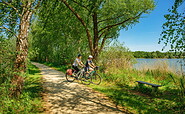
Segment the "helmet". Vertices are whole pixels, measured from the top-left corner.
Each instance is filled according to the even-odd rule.
[[[89,55],[89,58],[93,58],[93,56],[91,55]]]
[[[78,57],[83,56],[80,54],[78,54]]]

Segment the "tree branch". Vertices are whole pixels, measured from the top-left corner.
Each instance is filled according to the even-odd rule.
[[[109,29],[115,26],[121,25],[122,24],[128,21],[138,18],[140,16],[142,16],[140,15],[144,12],[142,12],[137,15],[137,16],[129,18],[119,23],[113,24],[114,25],[109,25],[105,27],[98,31],[100,32],[106,29]]]
[[[98,47],[98,43],[99,39],[98,34],[98,27],[97,18],[97,14],[95,11],[92,16],[93,18],[93,26],[94,38],[94,42],[93,43],[95,44],[93,44],[95,51]]]
[[[1,29],[5,29],[10,32],[14,34],[13,35],[17,38],[19,37],[16,35],[16,33],[9,29],[3,26],[1,27],[0,28]]]
[[[18,22],[12,22],[8,23],[3,23],[3,25],[15,24],[19,25],[21,25],[16,23]]]
[[[15,10],[17,14],[21,17],[23,15],[20,14],[18,9],[16,8],[11,4],[7,2],[3,1],[1,2],[4,3],[4,4],[9,6]]]
[[[102,41],[101,46],[99,50],[100,53],[103,48],[106,40],[106,35],[105,35]]]
[[[22,16],[26,14],[25,13],[29,10],[31,11],[31,7],[32,3],[30,2],[25,2],[27,3],[22,5],[23,8],[21,16],[22,14]]]
[[[124,14],[116,17],[114,17],[110,18],[98,21],[98,23],[100,23],[104,21],[116,19],[120,17],[124,16]]]
[[[38,2],[33,8],[33,12],[34,14],[36,9],[37,10],[38,9],[40,5],[43,0],[38,0]]]
[[[82,18],[81,18],[79,14],[75,12],[75,10],[65,1],[67,0],[61,0],[72,12],[77,18],[85,28],[87,28],[86,25],[86,24]]]
[[[98,37],[98,38],[102,38],[100,37],[107,31],[103,31]]]
[[[78,3],[78,2],[74,0],[70,0],[82,7],[89,11],[90,11],[87,7],[83,5]]]
[[[75,10],[65,1],[67,0],[61,0],[72,12],[81,23],[84,27],[85,28],[88,39],[90,49],[91,53],[94,51],[93,48],[92,41],[91,37],[90,32],[87,27],[86,23],[84,21],[80,16],[79,14],[75,12]]]

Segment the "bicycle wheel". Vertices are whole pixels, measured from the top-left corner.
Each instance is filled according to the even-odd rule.
[[[91,74],[91,83],[96,84],[94,85],[99,85],[100,84],[102,79],[100,75],[96,73],[95,72],[92,76]]]
[[[82,83],[82,84],[87,85],[89,85],[91,81],[90,82],[90,77],[89,76],[85,76],[82,72],[80,76],[81,78],[80,79]]]
[[[69,82],[73,82],[75,80],[75,76],[71,75],[68,75],[67,72],[65,76],[67,81]]]

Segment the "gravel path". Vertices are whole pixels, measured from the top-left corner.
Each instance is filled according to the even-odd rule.
[[[123,109],[119,109],[104,95],[98,92],[93,90],[90,88],[76,82],[71,83],[66,81],[65,76],[65,74],[61,72],[55,70],[42,64],[37,63],[33,62],[32,64],[36,65],[41,71],[41,73],[43,76],[44,83],[43,84],[45,91],[44,104],[46,109],[45,113],[50,114],[122,114],[126,113]]]

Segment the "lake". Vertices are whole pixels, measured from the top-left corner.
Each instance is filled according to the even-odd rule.
[[[137,63],[133,65],[134,68],[138,70],[147,69],[154,69],[156,67],[169,67],[167,68],[174,72],[181,72],[181,71],[185,72],[185,62],[181,62],[184,60],[182,59],[136,59],[137,61]],[[181,65],[183,64],[184,66]]]

